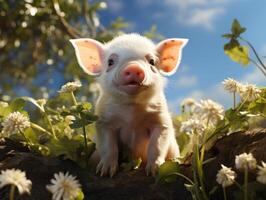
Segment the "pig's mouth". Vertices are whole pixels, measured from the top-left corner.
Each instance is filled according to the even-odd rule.
[[[129,95],[135,95],[144,90],[147,86],[146,86],[142,83],[140,83],[136,81],[131,81],[123,84],[119,84],[114,82],[114,83],[117,87],[120,90],[128,94]]]

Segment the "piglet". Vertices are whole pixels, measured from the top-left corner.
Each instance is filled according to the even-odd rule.
[[[95,109],[99,119],[96,124],[97,133],[96,138],[96,147],[99,152],[100,157],[100,161],[96,169],[102,176],[107,175],[113,176],[118,168],[118,154],[120,146],[126,146],[130,151],[133,158],[141,158],[143,163],[146,164],[146,173],[155,175],[157,168],[168,159],[176,159],[179,155],[179,148],[175,138],[175,133],[171,117],[163,90],[165,79],[162,75],[172,75],[177,69],[181,59],[182,49],[186,44],[188,40],[178,38],[166,39],[156,45],[150,40],[138,34],[126,34],[117,37],[105,44],[99,42],[95,40],[87,38],[76,39],[70,40],[75,49],[76,56],[79,64],[86,73],[95,77],[100,86],[100,94]]]

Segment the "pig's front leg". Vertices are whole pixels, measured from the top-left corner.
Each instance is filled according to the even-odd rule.
[[[100,156],[100,161],[96,169],[96,173],[100,173],[101,177],[108,174],[112,177],[115,173],[118,167],[118,154],[117,137],[117,133],[111,128],[106,124],[102,122],[98,122],[97,124],[96,122],[97,136],[97,146]]]
[[[162,125],[156,125],[153,129],[151,133],[151,136],[148,148],[147,158],[146,173],[148,175],[152,174],[154,176],[159,166],[164,163],[170,148],[171,148],[171,143],[172,145],[175,141],[174,134],[174,130],[172,126],[173,125],[169,125],[169,126],[166,124]],[[170,141],[173,140],[174,140],[174,141]]]

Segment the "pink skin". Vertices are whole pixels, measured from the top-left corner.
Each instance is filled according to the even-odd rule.
[[[118,82],[118,85],[120,89],[128,94],[134,94],[138,93],[142,85],[145,78],[145,73],[141,68],[141,67],[136,64],[131,64],[127,66],[122,70],[121,70]]]
[[[175,133],[171,117],[163,91],[163,79],[160,75],[172,75],[177,70],[182,54],[182,49],[188,41],[186,39],[174,38],[164,40],[156,45],[147,39],[137,34],[128,34],[117,37],[107,44],[103,44],[92,39],[86,38],[71,40],[76,52],[78,62],[85,72],[91,75],[97,76],[97,81],[101,87],[100,94],[95,110],[99,118],[96,124],[97,131],[96,138],[96,145],[100,157],[100,161],[97,167],[97,171],[101,176],[108,175],[113,176],[118,168],[118,148],[119,142],[131,150],[132,155],[134,159],[141,158],[146,168],[146,173],[154,175],[161,164],[168,159],[176,159],[179,155],[179,149],[175,137]],[[152,57],[156,62],[150,62]]]

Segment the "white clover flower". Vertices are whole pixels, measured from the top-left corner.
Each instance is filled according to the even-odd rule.
[[[231,78],[227,78],[229,79],[225,79],[222,83],[224,86],[225,90],[226,90],[231,93],[233,93],[237,92],[240,84],[235,80]]]
[[[47,185],[46,187],[48,191],[49,191],[53,194],[52,199],[55,200],[68,200],[75,199],[80,191],[81,191],[81,186],[78,181],[77,181],[75,176],[69,175],[68,171],[66,174],[59,172],[58,174],[54,174],[55,179],[51,179],[51,185]]]
[[[19,112],[13,112],[8,115],[2,123],[3,128],[2,132],[6,134],[6,136],[10,136],[8,135],[19,133],[20,131],[24,131],[26,128],[30,127],[30,123],[29,118],[25,116]]]
[[[252,84],[248,84],[243,86],[242,87],[240,91],[240,95],[243,101],[244,100],[245,100],[249,102],[254,101],[259,98],[262,92],[258,87],[255,86],[257,85]]]
[[[196,104],[195,108],[193,110],[194,114],[198,115],[201,119],[207,121],[212,124],[216,124],[218,120],[222,120],[224,117],[224,111],[223,107],[219,104],[209,99],[205,100],[201,100],[200,103]]]
[[[195,132],[199,134],[202,134],[206,128],[202,122],[195,118],[190,118],[190,119],[181,123],[180,131],[182,132],[191,133]]]
[[[8,169],[6,170],[1,171],[0,178],[0,188],[1,188],[7,185],[12,185],[16,186],[20,194],[26,193],[30,194],[30,193],[32,182],[26,178],[26,173],[18,169]]]
[[[257,181],[263,184],[266,184],[266,163],[262,162],[262,166],[258,166],[259,170],[258,172]]]
[[[65,122],[68,124],[72,124],[75,119],[76,119],[75,116],[71,115],[67,115],[65,118]]]
[[[223,165],[221,165],[222,167],[218,172],[216,177],[216,181],[225,188],[225,187],[229,186],[233,184],[236,177],[236,173],[232,170],[230,169],[232,168],[229,168]]]
[[[36,100],[37,103],[42,107],[47,103],[47,99],[40,99]]]
[[[181,102],[181,106],[185,106],[190,107],[194,106],[196,103],[196,101],[192,98],[186,98]]]
[[[235,160],[235,164],[237,169],[256,169],[257,165],[256,159],[255,159],[251,153],[247,154],[248,153],[243,153],[241,154],[236,156]]]
[[[60,90],[57,92],[62,93],[68,93],[73,92],[82,86],[80,82],[78,81],[74,81],[76,82],[69,82],[62,86]]]
[[[9,105],[7,102],[1,101],[0,102],[0,107],[8,107]]]

